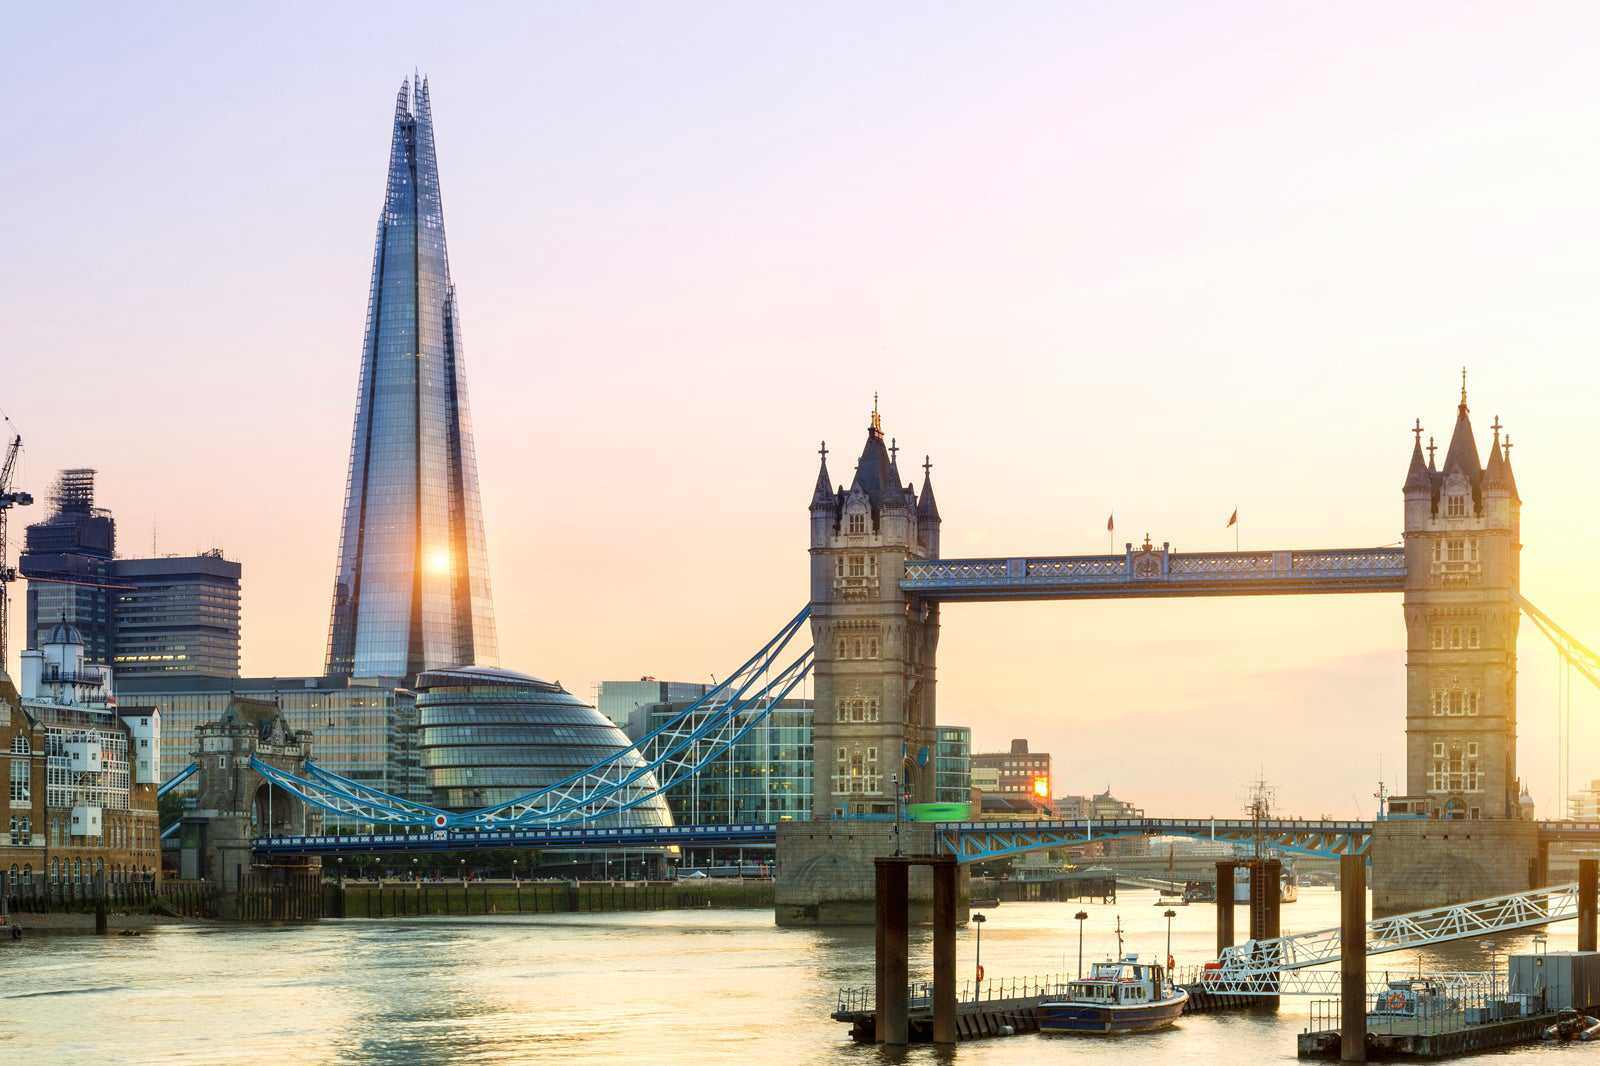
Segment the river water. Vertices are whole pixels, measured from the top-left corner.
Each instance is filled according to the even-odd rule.
[[[36,935],[0,945],[0,1058],[26,1062],[297,1063],[516,1063],[825,1064],[936,1063],[950,1058],[927,1046],[898,1051],[855,1045],[829,1016],[839,986],[872,983],[872,931],[775,929],[769,911],[717,911],[332,921],[283,927],[163,927],[139,936]],[[1279,1011],[1192,1016],[1161,1034],[1116,1038],[1023,1036],[962,1043],[952,1057],[964,1066],[1010,1063],[1239,1063],[1292,1061],[1309,1001],[1286,996]],[[1166,923],[1153,891],[1126,891],[1116,904],[1016,903],[988,911],[981,941],[988,978],[1073,972],[1077,964],[1076,910],[1085,909],[1085,957],[1102,958],[1115,950],[1114,922],[1120,914],[1130,950],[1157,958],[1166,951]],[[1526,934],[1441,945],[1420,960],[1429,969],[1488,970],[1494,954],[1532,949],[1533,935]],[[1181,968],[1214,954],[1214,906],[1176,907],[1171,950]],[[1285,933],[1337,925],[1337,894],[1307,887],[1281,914]],[[1526,1047],[1489,1056],[1497,1062],[1600,1062],[1600,1047]],[[927,976],[932,963],[929,932],[913,933],[912,976]],[[1372,972],[1416,969],[1415,952],[1370,959]],[[974,957],[974,926],[959,933],[959,967],[969,977]],[[1551,950],[1575,946],[1575,922],[1550,928]]]

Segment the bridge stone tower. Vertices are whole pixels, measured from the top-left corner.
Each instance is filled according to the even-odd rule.
[[[833,487],[826,463],[826,446],[810,505],[811,621],[815,650],[814,769],[814,818],[895,811],[895,777],[906,783],[913,803],[934,798],[934,766],[917,767],[918,752],[935,746],[935,663],[939,629],[938,607],[903,595],[899,582],[906,560],[938,558],[940,519],[931,484],[931,464],[925,462],[921,494],[901,479],[893,441],[886,448],[876,398],[867,437],[849,488]]]
[[[1404,607],[1407,630],[1407,796],[1397,798],[1396,811],[1453,819],[1519,819],[1520,783],[1517,776],[1516,644],[1519,621],[1520,500],[1511,467],[1509,434],[1502,442],[1498,417],[1486,465],[1481,466],[1470,420],[1464,375],[1454,430],[1441,468],[1435,465],[1432,439],[1424,462],[1420,420],[1404,490],[1404,538],[1407,567]]]
[[[221,886],[225,898],[237,893],[254,864],[251,839],[271,832],[278,835],[319,834],[322,817],[298,799],[268,781],[250,765],[253,756],[289,773],[303,774],[305,761],[311,757],[312,733],[290,730],[278,707],[271,702],[235,697],[219,720],[196,727],[193,759],[199,766],[196,806],[183,817],[179,873],[186,879],[203,878]],[[292,865],[307,866],[307,860],[295,859]]]

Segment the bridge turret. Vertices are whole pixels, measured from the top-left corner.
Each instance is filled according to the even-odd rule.
[[[1407,572],[1404,607],[1408,633],[1407,680],[1407,794],[1395,808],[1451,818],[1516,819],[1520,813],[1516,758],[1515,648],[1519,619],[1520,508],[1500,438],[1497,418],[1487,467],[1480,465],[1463,381],[1454,429],[1441,469],[1421,465],[1420,422],[1411,430],[1416,436],[1405,486],[1405,541]]]
[[[931,458],[925,457],[924,468],[924,482],[917,506],[919,538],[927,558],[939,558],[939,534],[941,521],[931,482]]]
[[[937,551],[937,511],[931,545],[922,530],[923,510],[913,487],[900,482],[896,446],[886,442],[876,404],[849,490],[826,494],[826,468],[821,469],[811,505],[811,622],[815,647],[814,816],[821,818],[847,813],[891,813],[895,806],[894,776],[901,771],[902,751],[911,756],[934,743],[934,664],[938,627],[937,606],[910,603],[899,587],[906,560],[934,557]],[[932,798],[932,768],[910,777],[915,798]]]

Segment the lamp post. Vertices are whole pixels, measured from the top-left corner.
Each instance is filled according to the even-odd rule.
[[[517,868],[518,863],[516,859],[512,859],[511,862],[513,878],[514,883],[518,881]]]
[[[1164,912],[1164,916],[1167,920],[1167,945],[1166,958],[1168,970],[1170,971],[1172,964],[1171,937],[1172,921],[1176,915],[1174,910],[1169,908]]]
[[[983,925],[987,920],[986,916],[980,912],[971,916],[976,928],[975,969],[975,989],[974,1000],[978,999],[981,991],[981,985],[983,978],[983,969],[981,963],[981,932]]]
[[[412,857],[413,871],[413,879],[415,883],[420,883],[420,878],[417,863],[418,861],[416,857]]]
[[[1082,980],[1083,942],[1083,924],[1088,916],[1087,912],[1080,910],[1074,916],[1079,925],[1078,966],[1077,973],[1078,979]]]
[[[463,858],[459,860],[460,866],[460,878],[464,885],[466,880],[465,869],[465,859]]]

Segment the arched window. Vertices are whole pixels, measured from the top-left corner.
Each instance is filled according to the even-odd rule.
[[[72,879],[82,881],[82,859],[74,859],[72,863]]]
[[[865,533],[865,515],[859,512],[848,515],[847,532],[852,535],[861,535]]]
[[[24,864],[22,868],[22,875],[24,880],[31,889],[33,877],[33,873],[31,868],[31,864]]]

